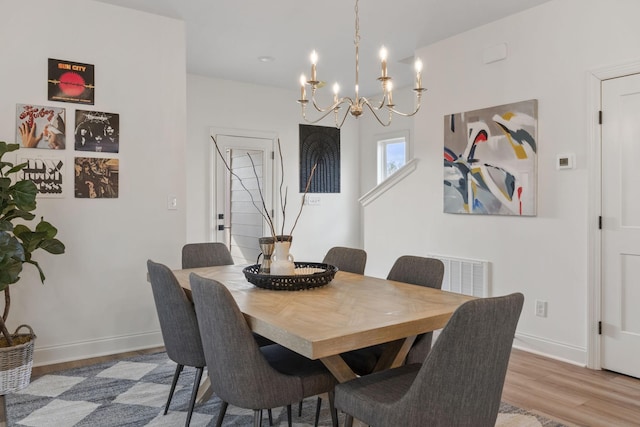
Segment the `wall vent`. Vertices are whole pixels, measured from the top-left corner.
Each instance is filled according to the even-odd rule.
[[[479,297],[489,297],[489,262],[487,261],[450,257],[437,255],[428,255],[431,257],[439,259],[444,263],[445,269],[443,281],[442,290]]]

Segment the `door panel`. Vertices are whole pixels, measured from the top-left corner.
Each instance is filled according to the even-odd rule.
[[[602,241],[602,368],[633,376],[640,377],[640,314],[638,303],[640,299],[640,199],[637,194],[640,183],[640,170],[637,163],[640,156],[640,74],[602,81],[602,107],[603,113],[602,136],[602,210],[603,218]]]
[[[217,134],[216,139],[221,152],[233,173],[229,172],[215,149],[216,161],[215,199],[216,219],[221,212],[224,218],[218,221],[218,226],[222,225],[224,229],[217,229],[216,234],[217,241],[224,242],[229,248],[236,264],[254,264],[259,253],[258,238],[270,234],[260,211],[263,207],[261,192],[268,210],[272,207],[272,176],[273,172],[271,154],[274,140],[267,138],[245,137],[246,136]]]

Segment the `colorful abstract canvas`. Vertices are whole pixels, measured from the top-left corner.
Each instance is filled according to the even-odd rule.
[[[444,213],[529,216],[536,216],[537,150],[537,100],[528,100],[472,111],[448,115],[444,119]]]

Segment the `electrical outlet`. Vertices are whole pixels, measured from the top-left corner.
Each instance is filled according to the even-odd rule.
[[[309,205],[316,205],[316,206],[321,204],[321,200],[320,196],[316,195],[307,195],[306,198],[306,204]]]
[[[536,316],[541,317],[547,317],[547,303],[546,301],[536,300],[535,312]]]

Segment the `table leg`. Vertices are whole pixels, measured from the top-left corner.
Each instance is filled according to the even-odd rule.
[[[201,382],[198,391],[196,398],[196,404],[204,403],[210,399],[213,394],[213,389],[212,389],[210,380],[208,375],[206,375]]]
[[[380,371],[401,366],[403,363],[417,336],[409,336],[409,337],[387,343],[384,348],[383,352],[374,369],[374,373]]]
[[[346,382],[357,377],[356,375],[340,355],[334,355],[319,359],[323,362],[323,363],[340,383]]]

